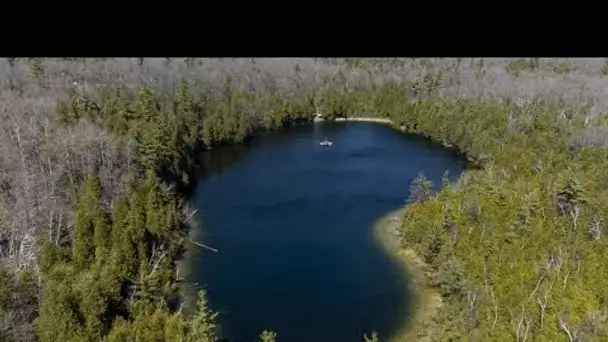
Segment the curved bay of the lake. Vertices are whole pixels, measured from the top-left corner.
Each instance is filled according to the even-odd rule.
[[[363,333],[377,330],[381,339],[389,336],[401,326],[410,312],[407,276],[373,239],[372,225],[383,215],[404,205],[408,196],[410,183],[421,171],[437,185],[446,169],[455,180],[466,167],[466,163],[452,152],[419,137],[399,133],[387,125],[361,122],[335,123],[325,122],[264,134],[245,145],[224,147],[205,153],[204,171],[200,176],[194,197],[201,229],[192,232],[192,238],[218,250],[218,252],[192,246],[186,264],[188,281],[206,289],[211,308],[218,311],[223,336],[230,341],[243,342],[255,341],[263,329],[276,331],[279,341],[351,342],[361,340]],[[322,147],[318,143],[326,137],[334,142],[332,147]]]

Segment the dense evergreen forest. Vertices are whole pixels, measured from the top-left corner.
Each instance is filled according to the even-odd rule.
[[[456,147],[480,168],[466,172],[456,185],[443,184],[437,196],[412,199],[402,218],[403,246],[415,250],[427,263],[428,284],[441,290],[443,307],[434,318],[410,326],[420,341],[608,341],[608,271],[603,263],[608,255],[604,230],[608,212],[608,180],[604,171],[608,165],[608,134],[605,93],[608,65],[601,59],[203,59],[37,59],[7,59],[1,62],[0,88],[0,341],[218,341],[221,337],[216,314],[201,290],[194,314],[183,314],[184,300],[177,289],[181,279],[175,264],[188,244],[187,231],[196,223],[183,198],[193,183],[203,150],[220,144],[239,143],[261,131],[310,122],[317,111],[329,118],[352,116],[390,118],[397,128],[426,136],[445,145]],[[259,341],[280,340],[280,332],[263,331]]]

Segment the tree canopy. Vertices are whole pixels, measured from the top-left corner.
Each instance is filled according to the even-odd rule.
[[[183,200],[205,150],[221,144],[237,144],[262,131],[310,122],[318,111],[328,119],[357,116],[390,119],[396,129],[425,136],[462,152],[476,168],[467,171],[455,185],[444,182],[431,192],[432,184],[422,175],[414,180],[402,220],[402,247],[414,250],[428,266],[428,285],[441,291],[443,309],[422,327],[411,327],[419,340],[438,341],[603,341],[608,339],[608,272],[603,264],[607,254],[605,229],[608,207],[606,109],[599,94],[606,73],[604,59],[595,68],[565,60],[524,59],[501,61],[487,59],[327,59],[288,61],[200,59],[30,59],[6,59],[6,79],[0,80],[0,148],[0,339],[18,341],[215,341],[221,336],[217,314],[208,305],[205,292],[201,291],[196,312],[190,315],[182,313],[176,264],[192,221]],[[594,92],[563,90],[582,78]],[[262,331],[260,341],[280,340],[280,332]],[[365,340],[383,340],[387,337],[371,334]]]

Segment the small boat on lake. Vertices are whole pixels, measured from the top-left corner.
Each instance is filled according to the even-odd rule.
[[[329,141],[326,137],[325,140],[322,141],[318,144],[321,146],[332,146],[333,144],[333,142]]]

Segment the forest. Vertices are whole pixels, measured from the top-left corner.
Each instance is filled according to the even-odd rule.
[[[238,144],[260,132],[311,122],[316,112],[330,119],[351,116],[389,118],[397,129],[422,135],[461,152],[478,167],[465,173],[455,185],[442,184],[438,194],[416,199],[402,211],[402,244],[425,259],[428,286],[440,289],[443,308],[433,318],[409,324],[418,341],[608,341],[608,272],[603,263],[607,256],[605,222],[608,217],[608,179],[603,172],[608,165],[608,104],[603,90],[608,86],[608,61],[601,59],[382,58],[378,59],[117,58],[8,58],[0,61],[0,268],[0,341],[221,341],[216,312],[208,304],[205,291],[200,291],[195,312],[186,313],[176,264],[188,243],[187,232],[197,224],[186,200],[196,176],[201,153],[220,144]],[[261,331],[258,341],[280,340],[280,332]],[[378,341],[377,335],[364,336],[365,341]]]

